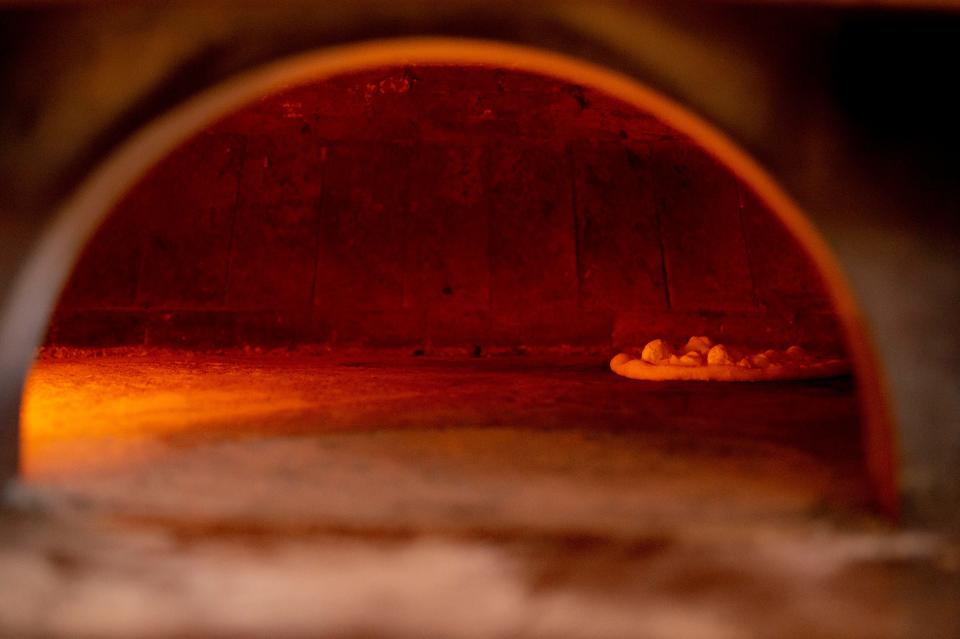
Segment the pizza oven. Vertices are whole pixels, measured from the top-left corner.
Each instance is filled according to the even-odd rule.
[[[125,448],[161,434],[194,437],[249,432],[296,431],[488,428],[551,430],[634,429],[665,438],[761,442],[796,448],[824,464],[820,500],[839,493],[857,507],[880,506],[868,474],[855,381],[841,370],[820,381],[738,384],[712,390],[690,382],[631,383],[612,375],[607,362],[618,352],[636,352],[656,338],[680,348],[692,335],[759,354],[799,347],[817,358],[848,361],[839,314],[812,259],[750,185],[684,133],[609,93],[547,76],[489,65],[409,64],[344,73],[266,94],[203,128],[154,165],[113,206],[85,248],[58,302],[25,399],[23,468],[27,477],[68,476],[74,453],[78,466],[148,463]],[[109,456],[99,452],[103,439],[122,435]],[[807,466],[792,479],[796,487],[810,482]],[[161,397],[176,396],[165,415]]]
[[[157,636],[727,636],[813,629],[826,636],[864,627],[869,636],[911,636],[920,608],[936,629],[955,628],[958,579],[954,502],[956,338],[940,320],[956,303],[956,228],[936,137],[878,132],[886,113],[863,105],[878,90],[865,66],[894,19],[880,11],[743,4],[720,8],[573,4],[546,8],[456,3],[429,11],[413,2],[355,8],[133,3],[113,7],[58,5],[5,11],[0,24],[23,64],[2,69],[19,107],[4,115],[3,175],[8,181],[2,320],[6,501],[0,580],[24,585],[14,605],[0,605],[0,627],[16,634],[129,636],[151,627]],[[918,41],[938,42],[925,17],[906,13]],[[58,81],[36,90],[28,64]]]

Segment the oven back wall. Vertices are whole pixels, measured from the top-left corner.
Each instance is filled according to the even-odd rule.
[[[763,346],[794,344],[840,349],[836,319],[815,270],[782,225],[728,172],[685,139],[646,114],[591,90],[546,78],[491,68],[418,67],[371,70],[272,95],[216,124],[171,155],[119,203],[89,245],[64,292],[48,333],[47,344],[96,347],[140,344],[200,348],[318,344],[466,348],[470,350],[567,345],[588,350],[632,346],[662,335],[679,341],[694,333]]]

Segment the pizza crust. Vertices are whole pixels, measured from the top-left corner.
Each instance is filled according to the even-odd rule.
[[[845,359],[813,356],[806,353],[800,347],[792,346],[784,351],[769,350],[761,351],[750,351],[713,343],[706,336],[694,336],[677,352],[663,340],[652,340],[644,348],[639,359],[622,352],[610,360],[610,369],[619,375],[633,379],[657,381],[675,380],[696,381],[763,381],[807,379],[838,376],[849,373],[849,364]]]

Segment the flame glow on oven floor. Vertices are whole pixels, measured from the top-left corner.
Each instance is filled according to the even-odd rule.
[[[156,354],[39,360],[26,390],[24,412],[26,492],[39,506],[23,516],[0,518],[0,629],[13,637],[36,631],[55,637],[201,636],[698,637],[778,636],[782,628],[807,628],[810,636],[836,636],[853,627],[872,637],[908,637],[919,599],[898,600],[898,592],[925,592],[921,614],[928,627],[949,628],[957,589],[923,587],[916,576],[944,570],[954,551],[923,535],[885,533],[862,509],[864,484],[857,470],[856,406],[849,381],[753,385],[661,383],[645,385],[613,375],[603,361],[569,357],[466,360],[378,356],[220,356]]]
[[[692,502],[698,518],[730,518],[764,511],[775,515],[803,510],[825,499],[848,505],[863,502],[855,407],[849,383],[737,387],[640,387],[610,373],[601,361],[570,358],[510,358],[483,360],[396,358],[360,354],[357,358],[281,356],[242,357],[163,354],[142,356],[39,360],[27,385],[23,413],[25,478],[156,515],[156,502],[228,514],[234,509],[303,513],[348,520],[359,512],[392,526],[386,513],[419,511],[415,517],[455,525],[494,517],[489,526],[604,521],[606,526],[659,517],[689,517]]]

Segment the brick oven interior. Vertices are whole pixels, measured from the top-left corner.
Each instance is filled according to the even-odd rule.
[[[895,636],[879,611],[892,588],[914,587],[923,575],[861,571],[854,545],[882,526],[867,476],[854,377],[763,383],[637,382],[610,373],[609,357],[658,337],[680,343],[693,334],[763,349],[800,345],[809,351],[844,355],[838,315],[810,258],[776,217],[740,179],[684,136],[646,113],[587,87],[509,69],[436,65],[369,69],[289,88],[217,121],[173,152],[122,198],[90,241],[62,295],[25,391],[23,473],[32,497],[71,522],[71,536],[35,526],[17,540],[22,564],[0,559],[34,582],[2,613],[51,632],[125,636],[133,629],[218,636],[324,632],[342,636],[733,636],[742,623],[763,637],[814,626],[818,637],[859,626],[866,636]],[[765,554],[764,563],[743,565],[743,548]],[[948,604],[931,596],[929,614],[947,615]],[[819,615],[827,603],[838,605],[835,623]]]

